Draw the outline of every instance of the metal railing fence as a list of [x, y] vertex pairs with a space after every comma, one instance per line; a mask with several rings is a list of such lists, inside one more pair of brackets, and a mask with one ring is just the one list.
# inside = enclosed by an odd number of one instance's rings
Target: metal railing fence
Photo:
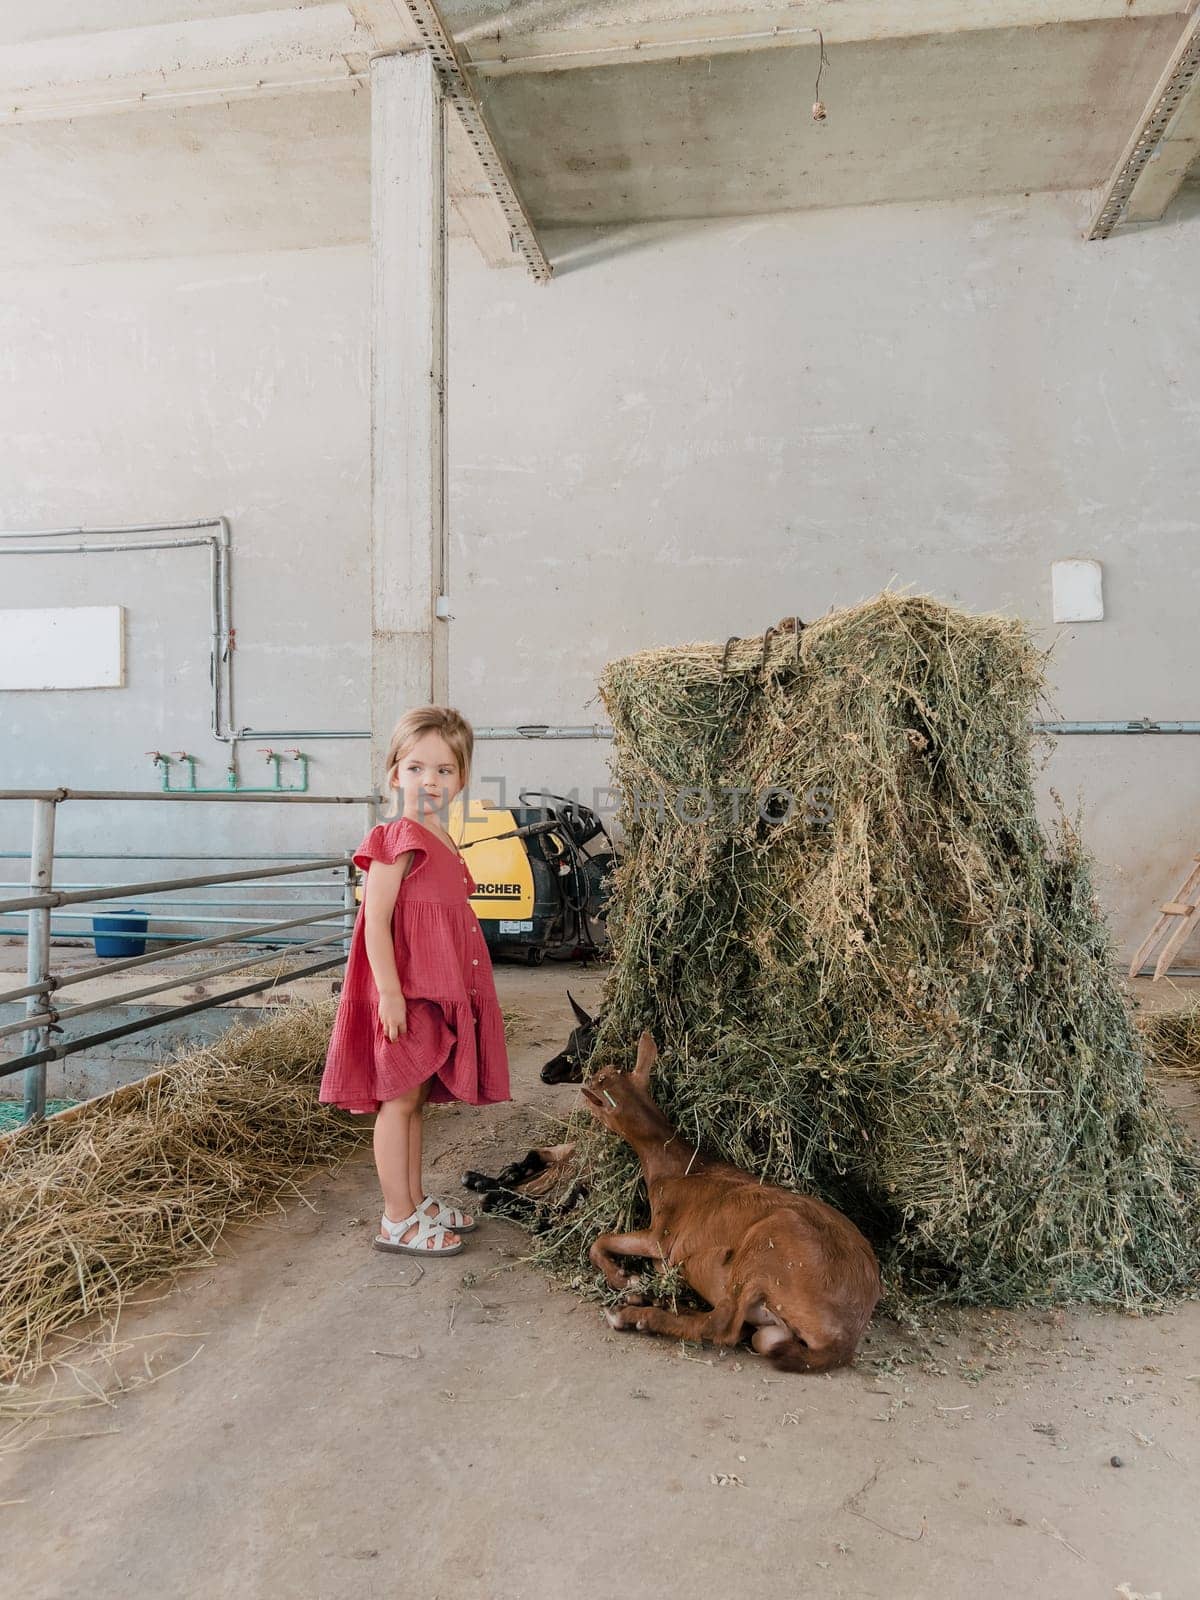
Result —
[[[369, 827], [378, 801], [373, 795], [252, 794], [179, 791], [106, 791], [61, 789], [0, 789], [0, 801], [27, 801], [33, 806], [27, 893], [0, 899], [0, 918], [26, 913], [26, 983], [0, 992], [0, 1005], [25, 1000], [24, 1016], [0, 1025], [0, 1040], [17, 1032], [24, 1035], [21, 1054], [0, 1058], [0, 1079], [24, 1073], [24, 1122], [45, 1117], [47, 1064], [77, 1053], [344, 963], [357, 910], [355, 869], [350, 855], [302, 856], [269, 866], [121, 883], [55, 886], [55, 833], [58, 807], [67, 802], [94, 801], [282, 805], [357, 805], [366, 808]], [[275, 948], [196, 968], [126, 991], [118, 997], [121, 1003], [143, 999], [186, 985], [308, 954], [318, 958], [283, 972], [272, 970], [244, 984], [117, 1025], [58, 1039], [62, 1024], [112, 1007], [112, 996], [61, 1007], [54, 1002], [60, 989], [181, 956], [259, 941], [292, 929], [307, 930], [297, 939], [280, 940]], [[66, 972], [54, 973], [52, 938], [64, 935], [51, 927], [51, 914], [85, 921], [90, 913], [62, 911], [65, 906], [120, 903], [125, 911], [130, 897], [142, 897], [136, 909], [141, 917], [158, 916], [168, 921], [221, 925], [224, 931], [200, 939], [131, 929], [123, 936], [171, 943], [168, 950], [104, 961]], [[258, 884], [331, 869], [342, 881], [341, 901], [264, 902], [150, 901], [144, 898], [221, 885]], [[188, 907], [239, 904], [258, 905], [259, 912], [290, 909], [290, 903], [317, 908], [289, 917], [196, 916]], [[272, 855], [229, 859], [280, 860]], [[283, 881], [273, 886], [285, 890], [294, 886]], [[67, 938], [95, 936], [69, 932]]]

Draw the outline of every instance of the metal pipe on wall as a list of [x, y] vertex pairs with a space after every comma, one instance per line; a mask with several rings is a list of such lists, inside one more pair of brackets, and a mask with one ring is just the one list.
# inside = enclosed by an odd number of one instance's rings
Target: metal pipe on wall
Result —
[[613, 738], [613, 729], [600, 724], [576, 725], [525, 724], [521, 725], [484, 725], [473, 729], [476, 740], [490, 740], [589, 739], [605, 740]]
[[[223, 515], [191, 521], [92, 528], [77, 527], [45, 530], [0, 530], [0, 541], [108, 538], [116, 536], [215, 530], [199, 539], [50, 546], [0, 543], [0, 554], [58, 554], [139, 551], [207, 545], [210, 549], [212, 698], [211, 732], [218, 741], [233, 744], [249, 738], [370, 739], [370, 730], [234, 728], [232, 678], [232, 545], [229, 519]], [[1074, 720], [1032, 723], [1032, 731], [1059, 736], [1200, 735], [1200, 721], [1139, 718], [1123, 720]], [[516, 725], [482, 725], [474, 729], [476, 740], [612, 740], [613, 728], [602, 724], [560, 725], [533, 723]]]
[[[233, 713], [232, 658], [233, 642], [232, 613], [232, 549], [229, 519], [223, 515], [194, 521], [106, 527], [39, 530], [0, 530], [0, 541], [35, 540], [34, 544], [0, 543], [0, 554], [41, 555], [116, 553], [203, 546], [209, 547], [210, 575], [210, 678], [212, 697], [210, 728], [214, 739], [234, 746], [250, 738], [367, 740], [371, 735], [365, 730], [235, 728]], [[39, 541], [71, 538], [106, 541], [117, 536], [198, 531], [205, 529], [214, 530], [198, 539], [127, 540], [122, 537], [120, 542], [85, 542], [72, 545], [42, 545]]]
[[[462, 61], [473, 74], [496, 75], [526, 71], [535, 64], [569, 61], [585, 61], [602, 56], [607, 58], [606, 63], [624, 64], [653, 58], [656, 52], [662, 52], [668, 59], [683, 52], [692, 53], [710, 46], [733, 48], [744, 44], [780, 42], [805, 35], [821, 37], [821, 30], [814, 26], [777, 26], [772, 28], [734, 33], [658, 39], [645, 37], [619, 44], [521, 54], [519, 50], [513, 53]], [[508, 41], [519, 41], [519, 35], [509, 34]]]
[[[1200, 721], [1140, 718], [1121, 721], [1080, 720], [1030, 723], [1031, 732], [1060, 736], [1083, 735], [1200, 735]], [[613, 728], [602, 724], [553, 726], [540, 724], [477, 727], [474, 731], [477, 739], [507, 740], [552, 739], [586, 739], [609, 740], [613, 739]]]
[[1123, 721], [1077, 721], [1032, 723], [1033, 731], [1057, 736], [1170, 735], [1200, 735], [1200, 721], [1170, 721], [1142, 718]]
[[[1118, 721], [1082, 720], [1030, 723], [1031, 732], [1060, 736], [1085, 735], [1103, 736], [1116, 735], [1200, 735], [1200, 721], [1137, 718]], [[604, 724], [554, 726], [541, 724], [503, 726], [481, 726], [474, 730], [476, 739], [508, 740], [553, 739], [583, 739], [612, 740], [613, 728]]]

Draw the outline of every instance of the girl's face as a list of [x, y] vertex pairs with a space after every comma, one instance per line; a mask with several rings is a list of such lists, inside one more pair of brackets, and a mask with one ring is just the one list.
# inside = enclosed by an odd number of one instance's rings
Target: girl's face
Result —
[[443, 811], [463, 787], [463, 781], [454, 752], [442, 736], [431, 730], [420, 736], [401, 756], [389, 775], [389, 784], [399, 791], [401, 810], [419, 819], [427, 813]]

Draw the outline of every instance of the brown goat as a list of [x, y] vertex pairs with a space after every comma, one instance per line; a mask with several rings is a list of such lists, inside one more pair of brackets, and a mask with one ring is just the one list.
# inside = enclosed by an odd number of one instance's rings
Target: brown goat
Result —
[[582, 1095], [599, 1122], [628, 1141], [638, 1156], [650, 1201], [651, 1223], [643, 1232], [603, 1234], [591, 1245], [590, 1258], [612, 1289], [637, 1289], [640, 1283], [617, 1263], [616, 1256], [646, 1256], [679, 1268], [686, 1282], [713, 1307], [709, 1312], [677, 1313], [649, 1305], [635, 1292], [622, 1307], [605, 1313], [611, 1326], [733, 1346], [751, 1326], [753, 1348], [782, 1370], [815, 1372], [850, 1362], [882, 1292], [878, 1263], [869, 1242], [846, 1217], [819, 1199], [762, 1182], [733, 1165], [703, 1157], [678, 1136], [650, 1096], [650, 1073], [658, 1052], [651, 1034], [641, 1033], [635, 1068], [629, 1073], [607, 1065], [582, 1086]]

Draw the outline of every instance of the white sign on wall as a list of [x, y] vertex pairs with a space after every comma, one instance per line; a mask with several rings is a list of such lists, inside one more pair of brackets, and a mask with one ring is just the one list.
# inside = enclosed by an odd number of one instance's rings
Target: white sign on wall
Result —
[[1052, 612], [1054, 622], [1081, 622], [1102, 620], [1104, 616], [1102, 570], [1100, 562], [1092, 559], [1067, 559], [1052, 562]]
[[0, 690], [32, 690], [124, 687], [124, 608], [119, 606], [89, 607], [0, 609]]

